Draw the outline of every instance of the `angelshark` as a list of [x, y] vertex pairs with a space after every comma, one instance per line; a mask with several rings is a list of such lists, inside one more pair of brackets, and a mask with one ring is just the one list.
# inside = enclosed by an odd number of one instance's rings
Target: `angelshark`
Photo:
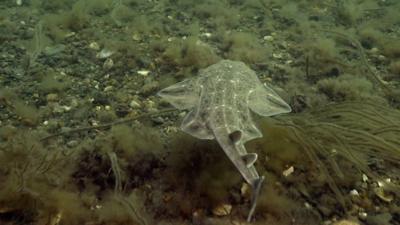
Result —
[[253, 191], [251, 208], [246, 221], [251, 221], [264, 177], [259, 175], [255, 168], [254, 164], [257, 159], [257, 153], [248, 153], [244, 145], [248, 141], [253, 139], [262, 137], [261, 133], [254, 123], [251, 116], [251, 111], [262, 116], [270, 116], [282, 113], [287, 113], [291, 111], [290, 106], [283, 100], [269, 87], [260, 82], [255, 72], [241, 62], [226, 60], [221, 61], [206, 68], [200, 71], [196, 77], [185, 80], [168, 87], [160, 91], [158, 95], [177, 108], [183, 110], [190, 110], [181, 123], [181, 129], [185, 132], [199, 139], [216, 139], [219, 144], [228, 157], [239, 171], [247, 183], [251, 186]]

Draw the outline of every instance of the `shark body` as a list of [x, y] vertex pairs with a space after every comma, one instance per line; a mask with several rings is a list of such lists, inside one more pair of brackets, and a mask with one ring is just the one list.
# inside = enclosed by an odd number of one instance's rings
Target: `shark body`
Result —
[[271, 88], [262, 84], [255, 73], [243, 63], [229, 60], [223, 60], [205, 69], [200, 71], [198, 76], [191, 79], [187, 79], [162, 90], [157, 94], [179, 109], [187, 109], [190, 111], [183, 120], [180, 128], [185, 132], [200, 139], [216, 139], [223, 150], [241, 174], [244, 179], [253, 188], [253, 195], [252, 206], [249, 214], [247, 220], [250, 221], [256, 205], [256, 203], [264, 177], [260, 177], [254, 165], [257, 158], [257, 153], [248, 153], [244, 144], [248, 141], [253, 139], [262, 137], [261, 133], [254, 123], [251, 116], [251, 111], [264, 116], [270, 116], [291, 111], [290, 106], [285, 103]]

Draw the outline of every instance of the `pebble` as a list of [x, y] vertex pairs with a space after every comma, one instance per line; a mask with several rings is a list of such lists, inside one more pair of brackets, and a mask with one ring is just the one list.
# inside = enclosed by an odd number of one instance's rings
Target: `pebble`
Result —
[[141, 90], [141, 94], [142, 93], [146, 95], [150, 94], [159, 89], [159, 82], [157, 81], [152, 81], [147, 83], [146, 83], [142, 86]]
[[103, 69], [107, 70], [111, 69], [114, 65], [114, 63], [112, 59], [110, 58], [108, 58], [108, 60], [107, 58], [103, 64]]
[[284, 56], [280, 53], [274, 53], [272, 54], [273, 58], [278, 59], [282, 59], [283, 57]]
[[60, 53], [65, 50], [66, 46], [61, 44], [57, 44], [59, 45], [48, 46], [44, 48], [43, 53], [47, 56], [52, 56], [57, 54]]
[[149, 100], [147, 100], [144, 102], [145, 108], [147, 111], [151, 112], [155, 112], [158, 110], [155, 108], [155, 104], [156, 105], [154, 101], [147, 99]]
[[166, 121], [161, 117], [154, 117], [156, 118], [152, 118], [152, 121], [156, 123], [157, 124], [162, 124]]
[[151, 72], [148, 70], [140, 70], [137, 72], [139, 75], [146, 76]]
[[65, 112], [65, 111], [64, 107], [58, 104], [55, 104], [53, 109], [53, 113], [61, 113]]
[[240, 189], [240, 193], [242, 197], [246, 199], [250, 199], [251, 197], [251, 186], [247, 183], [242, 183], [242, 185]]
[[139, 34], [137, 33], [135, 33], [132, 35], [132, 39], [135, 41], [140, 41], [141, 39]]
[[76, 99], [72, 99], [70, 104], [72, 108], [73, 107], [77, 107], [79, 104], [78, 100]]
[[54, 93], [49, 93], [48, 95], [47, 93], [46, 100], [49, 102], [54, 102], [58, 100], [58, 94]]
[[177, 115], [181, 118], [185, 117], [187, 113], [184, 111], [181, 112]]
[[350, 195], [353, 196], [359, 196], [359, 194], [357, 190], [355, 189], [354, 189], [350, 191]]
[[96, 42], [92, 42], [89, 44], [89, 48], [97, 51], [100, 50], [100, 47], [98, 43]]
[[394, 197], [393, 195], [389, 194], [384, 190], [383, 186], [379, 186], [379, 187], [374, 188], [374, 193], [382, 200], [388, 203], [391, 203], [389, 202], [393, 201]]
[[103, 91], [106, 92], [112, 91], [114, 89], [113, 86], [106, 86]]
[[232, 205], [228, 204], [226, 204], [222, 203], [224, 204], [220, 204], [213, 209], [212, 212], [215, 216], [225, 216], [230, 214], [232, 209]]
[[365, 220], [367, 218], [368, 214], [365, 212], [359, 212], [358, 214], [358, 218], [362, 220]]
[[370, 52], [373, 54], [377, 54], [379, 51], [380, 50], [376, 47], [374, 47], [370, 49]]
[[294, 171], [294, 167], [292, 166], [290, 167], [281, 173], [285, 176], [286, 177], [293, 173]]
[[362, 180], [363, 182], [367, 182], [368, 180], [368, 176], [366, 174], [362, 174]]
[[98, 54], [97, 52], [96, 57], [100, 59], [104, 59], [109, 57], [114, 54], [114, 51], [112, 51], [107, 49], [102, 49]]
[[209, 38], [213, 35], [211, 33], [207, 32], [206, 33], [202, 33], [201, 35], [207, 38]]
[[266, 41], [270, 41], [271, 43], [274, 39], [274, 37], [270, 35], [266, 35], [268, 36], [265, 36], [262, 38]]
[[78, 145], [78, 141], [76, 140], [72, 140], [68, 142], [67, 141], [67, 145], [66, 143], [67, 147], [72, 148], [77, 146]]
[[338, 221], [332, 224], [333, 225], [359, 225], [359, 223], [354, 221], [346, 220], [342, 220]]
[[129, 105], [131, 108], [137, 109], [141, 107], [141, 105], [138, 101], [134, 100], [132, 100]]

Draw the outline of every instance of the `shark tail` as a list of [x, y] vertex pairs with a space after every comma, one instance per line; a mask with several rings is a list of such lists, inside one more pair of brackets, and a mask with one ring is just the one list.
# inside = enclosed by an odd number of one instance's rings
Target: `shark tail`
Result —
[[253, 189], [252, 197], [251, 206], [247, 219], [247, 222], [251, 222], [252, 218], [256, 208], [257, 203], [260, 193], [262, 185], [264, 180], [264, 176], [262, 176], [257, 180], [255, 181], [252, 187]]

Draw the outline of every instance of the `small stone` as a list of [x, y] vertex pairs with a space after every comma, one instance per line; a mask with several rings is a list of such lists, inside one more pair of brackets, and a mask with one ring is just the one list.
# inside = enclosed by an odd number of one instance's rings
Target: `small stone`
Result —
[[66, 111], [67, 112], [71, 110], [73, 108], [70, 106], [63, 105], [65, 106], [62, 106], [65, 112]]
[[368, 176], [366, 174], [362, 174], [362, 180], [363, 182], [367, 182], [368, 180]]
[[232, 205], [228, 204], [226, 204], [222, 203], [224, 204], [220, 204], [212, 210], [212, 213], [216, 216], [225, 216], [230, 214], [232, 209]]
[[391, 223], [399, 220], [392, 221], [393, 217], [390, 212], [385, 212], [387, 213], [382, 213], [373, 215], [369, 215], [366, 219], [366, 221], [365, 221], [367, 225], [392, 225], [397, 223]]
[[242, 183], [241, 190], [240, 188], [241, 194], [241, 195], [247, 198], [248, 197], [252, 194], [250, 192], [251, 188], [250, 185], [247, 183]]
[[273, 58], [278, 59], [282, 59], [283, 57], [284, 56], [280, 53], [274, 53], [272, 54]]
[[373, 54], [375, 54], [379, 52], [379, 49], [376, 47], [374, 47], [370, 49], [370, 52]]
[[131, 108], [137, 109], [141, 107], [141, 105], [138, 101], [134, 100], [132, 100], [129, 105]]
[[154, 112], [158, 110], [155, 108], [155, 104], [156, 105], [154, 101], [150, 100], [146, 100], [144, 103], [146, 110], [150, 112]]
[[188, 112], [183, 111], [181, 112], [177, 115], [181, 118], [185, 117], [187, 113]]
[[107, 86], [104, 88], [104, 92], [108, 92], [113, 90], [114, 89], [113, 86]]
[[140, 90], [140, 92], [146, 95], [152, 94], [155, 91], [159, 89], [159, 82], [157, 81], [151, 81], [149, 82], [144, 84]]
[[379, 54], [378, 59], [382, 61], [386, 60], [386, 57], [384, 55], [380, 55]]
[[374, 187], [374, 191], [377, 196], [382, 200], [388, 203], [390, 203], [392, 200], [393, 202], [394, 196], [386, 192], [382, 186], [379, 187], [375, 188]]
[[50, 93], [46, 96], [46, 100], [49, 102], [54, 102], [58, 100], [58, 94], [54, 93]]
[[139, 75], [146, 76], [151, 72], [148, 70], [140, 70], [137, 72]]
[[350, 191], [350, 195], [353, 196], [359, 196], [359, 194], [357, 190], [355, 189], [354, 189]]
[[207, 38], [209, 38], [213, 35], [211, 33], [205, 32], [207, 33], [202, 33], [202, 37], [203, 36]]
[[63, 37], [67, 38], [75, 36], [77, 34], [74, 32], [70, 32], [68, 33]]
[[70, 104], [72, 108], [73, 107], [77, 107], [79, 104], [78, 100], [76, 99], [72, 99]]
[[359, 212], [358, 217], [360, 218], [358, 219], [365, 220], [367, 218], [368, 214], [365, 212]]
[[247, 225], [247, 223], [240, 221], [233, 220], [232, 223], [232, 225]]
[[163, 118], [161, 117], [154, 117], [156, 118], [152, 118], [152, 121], [156, 123], [157, 124], [163, 124], [165, 122]]
[[360, 224], [354, 221], [346, 220], [341, 220], [339, 221], [338, 221], [332, 224], [333, 225], [358, 225]]
[[89, 44], [89, 48], [97, 51], [100, 50], [100, 47], [98, 43], [96, 42], [92, 42]]
[[140, 41], [141, 39], [140, 35], [138, 33], [134, 33], [132, 36], [132, 39], [135, 41]]
[[103, 69], [108, 70], [112, 68], [114, 64], [113, 60], [110, 58], [108, 58], [108, 60], [107, 58], [103, 64]]
[[65, 50], [66, 46], [61, 44], [57, 44], [59, 45], [54, 45], [45, 47], [43, 51], [43, 53], [47, 56], [52, 56], [60, 53]]
[[54, 106], [53, 111], [53, 113], [61, 113], [65, 112], [65, 111], [64, 107], [56, 103]]
[[97, 52], [96, 57], [100, 59], [104, 59], [109, 57], [114, 54], [114, 51], [112, 51], [108, 49], [102, 49], [98, 54]]
[[67, 141], [67, 145], [66, 143], [67, 147], [72, 148], [77, 146], [78, 145], [78, 141], [76, 140], [72, 140], [68, 142]]
[[293, 173], [294, 171], [294, 167], [292, 166], [290, 167], [284, 171], [283, 172], [282, 174], [286, 177]]
[[266, 35], [268, 36], [265, 36], [262, 38], [266, 41], [270, 41], [271, 43], [274, 39], [274, 37], [270, 35]]

